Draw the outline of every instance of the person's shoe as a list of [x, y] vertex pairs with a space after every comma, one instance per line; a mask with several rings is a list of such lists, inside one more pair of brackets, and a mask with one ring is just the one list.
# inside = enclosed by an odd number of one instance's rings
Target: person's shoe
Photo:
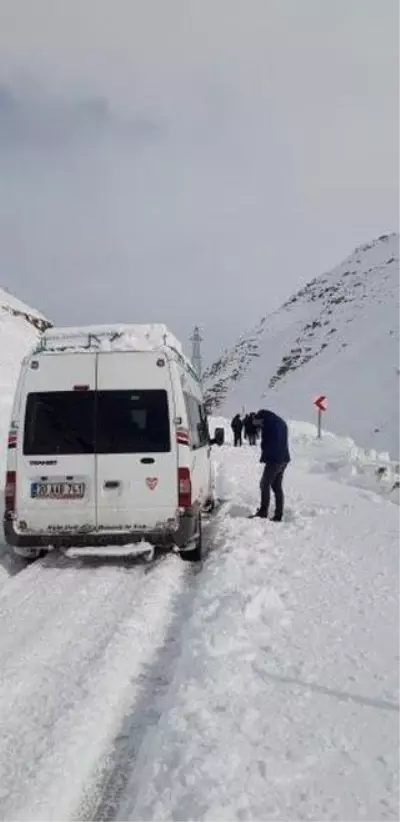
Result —
[[275, 522], [281, 522], [282, 520], [282, 516], [276, 516], [276, 515], [270, 519], [272, 520], [270, 521]]
[[250, 518], [260, 518], [267, 519], [267, 513], [260, 508], [253, 514], [248, 517]]

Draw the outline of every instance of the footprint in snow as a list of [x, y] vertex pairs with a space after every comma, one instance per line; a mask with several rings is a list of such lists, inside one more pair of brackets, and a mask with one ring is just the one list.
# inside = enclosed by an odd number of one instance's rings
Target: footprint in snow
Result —
[[274, 589], [266, 590], [260, 589], [245, 607], [244, 612], [246, 621], [261, 621], [265, 623], [272, 624], [278, 619], [279, 620], [282, 618], [285, 608], [281, 599]]
[[232, 518], [248, 518], [252, 511], [249, 506], [247, 506], [244, 504], [237, 504], [233, 503], [235, 504], [231, 504], [227, 512], [228, 516]]

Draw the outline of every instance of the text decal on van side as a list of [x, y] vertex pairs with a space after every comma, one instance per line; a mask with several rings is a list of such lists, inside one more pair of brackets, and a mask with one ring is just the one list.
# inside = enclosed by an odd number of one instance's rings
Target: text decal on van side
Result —
[[57, 465], [57, 460], [52, 459], [54, 460], [29, 460], [29, 464], [32, 465], [36, 466], [49, 465]]

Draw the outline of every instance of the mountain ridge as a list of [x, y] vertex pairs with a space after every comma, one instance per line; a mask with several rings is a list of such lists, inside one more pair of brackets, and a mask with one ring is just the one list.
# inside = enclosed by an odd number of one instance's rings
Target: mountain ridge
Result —
[[[386, 448], [398, 457], [398, 294], [399, 235], [393, 231], [357, 247], [342, 263], [309, 282], [273, 312], [264, 316], [230, 348], [224, 350], [221, 356], [203, 375], [209, 407], [229, 415], [243, 408], [250, 410], [265, 404], [295, 419], [313, 420], [312, 398], [317, 392], [333, 396], [333, 414], [328, 414], [330, 428], [337, 434], [348, 433], [360, 442], [354, 410], [349, 410], [349, 404], [362, 403], [361, 445], [371, 448]], [[385, 394], [386, 400], [379, 403], [375, 391]], [[374, 377], [368, 371], [371, 362], [378, 376]], [[339, 408], [345, 404], [348, 411], [347, 417]]]

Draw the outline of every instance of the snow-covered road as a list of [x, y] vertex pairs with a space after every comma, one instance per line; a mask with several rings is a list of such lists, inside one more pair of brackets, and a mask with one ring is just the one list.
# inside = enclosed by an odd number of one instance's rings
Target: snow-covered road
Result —
[[69, 819], [82, 812], [83, 802], [96, 801], [98, 783], [102, 781], [102, 770], [108, 767], [106, 760], [125, 717], [143, 697], [145, 671], [150, 669], [159, 647], [163, 645], [175, 600], [183, 584], [189, 585], [189, 569], [177, 557], [169, 556], [153, 564], [75, 562], [51, 555], [13, 577], [3, 589], [0, 598], [0, 815], [2, 819]]
[[149, 734], [133, 776], [127, 801], [118, 818], [139, 820], [398, 819], [398, 507], [367, 491], [348, 487], [292, 467], [287, 476], [288, 511], [286, 525], [280, 527], [268, 522], [248, 521], [245, 515], [254, 507], [259, 471], [256, 454], [226, 449], [221, 468], [220, 491], [233, 500], [216, 527], [215, 537], [220, 549], [209, 558], [184, 638], [182, 655], [159, 725]]
[[258, 449], [225, 447], [216, 456], [218, 492], [226, 500], [209, 529], [212, 549], [201, 567], [196, 570], [172, 555], [153, 563], [74, 561], [51, 556], [9, 577], [13, 564], [3, 560], [0, 601], [0, 820], [129, 819], [133, 820], [398, 819], [398, 506], [372, 491], [331, 480], [333, 440], [318, 449], [303, 428], [294, 439], [294, 463], [287, 472], [287, 520], [280, 525], [246, 519], [258, 500]]

